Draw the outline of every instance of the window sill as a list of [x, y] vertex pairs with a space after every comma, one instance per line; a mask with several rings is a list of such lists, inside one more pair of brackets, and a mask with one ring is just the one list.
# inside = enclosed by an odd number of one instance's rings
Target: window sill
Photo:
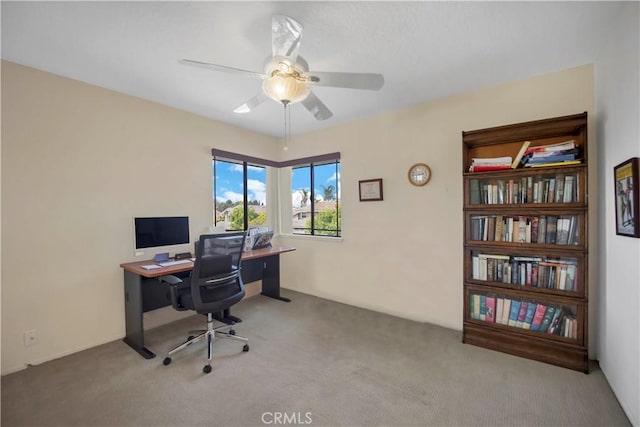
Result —
[[282, 233], [278, 236], [289, 239], [312, 240], [327, 242], [336, 243], [343, 243], [343, 237], [338, 237], [322, 236], [314, 235], [292, 234], [288, 234]]

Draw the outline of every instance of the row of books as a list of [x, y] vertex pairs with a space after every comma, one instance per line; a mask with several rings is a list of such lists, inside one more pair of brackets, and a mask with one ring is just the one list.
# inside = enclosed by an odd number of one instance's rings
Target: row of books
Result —
[[527, 216], [509, 216], [497, 215], [487, 216], [473, 215], [471, 219], [471, 224], [470, 236], [471, 240], [480, 241], [511, 242], [568, 245], [578, 245], [580, 240], [579, 231], [579, 219], [578, 215], [564, 216], [558, 216], [552, 215], [531, 217]]
[[488, 295], [470, 294], [470, 317], [476, 320], [505, 325], [532, 331], [570, 338], [577, 338], [577, 320], [574, 314], [567, 307], [548, 305], [528, 301]]
[[470, 180], [470, 204], [514, 204], [537, 203], [570, 203], [577, 202], [578, 174], [557, 174], [555, 175], [544, 175], [523, 177], [519, 179], [482, 181], [477, 179]]
[[574, 140], [570, 140], [559, 143], [539, 146], [528, 148], [524, 153], [520, 162], [525, 167], [538, 167], [559, 166], [571, 164], [578, 164], [582, 161], [579, 160], [579, 149], [576, 145]]
[[574, 291], [576, 290], [576, 277], [578, 272], [577, 259], [556, 259], [544, 257], [532, 257], [491, 254], [473, 254], [472, 259], [472, 279], [476, 280], [497, 282], [529, 287]]
[[508, 156], [485, 158], [472, 158], [469, 170], [471, 172], [477, 172], [496, 171], [514, 169], [521, 166], [526, 167], [539, 167], [562, 166], [581, 163], [580, 156], [580, 150], [573, 139], [559, 143], [544, 145], [530, 147], [531, 141], [524, 141], [519, 150], [515, 158]]

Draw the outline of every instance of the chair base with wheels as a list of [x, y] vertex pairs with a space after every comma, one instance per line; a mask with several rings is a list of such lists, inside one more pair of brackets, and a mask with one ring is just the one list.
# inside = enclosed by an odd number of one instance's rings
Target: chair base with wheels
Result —
[[223, 338], [228, 338], [239, 341], [244, 342], [243, 352], [248, 352], [250, 348], [248, 342], [248, 338], [237, 336], [233, 328], [233, 324], [225, 324], [214, 328], [213, 323], [214, 319], [212, 313], [207, 313], [207, 330], [199, 330], [189, 331], [187, 341], [169, 351], [167, 357], [162, 361], [165, 366], [171, 364], [173, 355], [193, 344], [207, 339], [208, 351], [207, 363], [203, 368], [203, 373], [210, 373], [212, 369], [211, 364], [213, 356], [213, 345], [214, 339], [218, 337]]

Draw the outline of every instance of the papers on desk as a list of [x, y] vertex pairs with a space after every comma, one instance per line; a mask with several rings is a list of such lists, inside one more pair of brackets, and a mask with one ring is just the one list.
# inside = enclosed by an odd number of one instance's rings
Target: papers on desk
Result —
[[161, 266], [154, 264], [150, 264], [148, 265], [142, 265], [141, 268], [145, 270], [151, 270], [155, 269], [162, 268]]

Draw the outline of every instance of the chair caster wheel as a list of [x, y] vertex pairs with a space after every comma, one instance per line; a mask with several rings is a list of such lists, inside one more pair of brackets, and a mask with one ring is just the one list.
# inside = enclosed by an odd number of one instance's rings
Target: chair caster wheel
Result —
[[231, 335], [235, 335], [236, 333], [234, 329], [230, 329], [228, 333]]
[[248, 352], [250, 348], [248, 344], [245, 344], [243, 347], [243, 352]]
[[170, 357], [166, 357], [163, 361], [163, 365], [167, 366], [168, 365], [172, 362], [172, 359]]
[[207, 374], [211, 372], [212, 371], [212, 367], [209, 365], [205, 365], [203, 368], [203, 373]]

